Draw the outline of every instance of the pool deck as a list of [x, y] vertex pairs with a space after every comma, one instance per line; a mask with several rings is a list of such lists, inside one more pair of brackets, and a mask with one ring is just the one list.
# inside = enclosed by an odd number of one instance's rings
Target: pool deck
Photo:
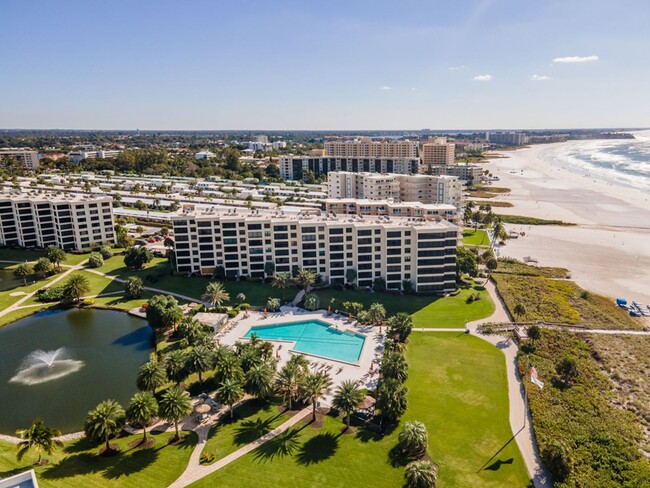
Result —
[[[330, 395], [326, 396], [324, 403], [329, 404], [332, 398], [335, 387], [345, 380], [357, 381], [363, 387], [372, 389], [376, 387], [379, 364], [383, 350], [383, 335], [379, 335], [379, 328], [365, 325], [358, 325], [355, 321], [350, 325], [346, 316], [334, 314], [329, 315], [324, 311], [307, 311], [299, 308], [286, 306], [281, 308], [280, 312], [268, 313], [266, 319], [262, 312], [249, 312], [247, 319], [242, 312], [214, 337], [220, 344], [232, 346], [235, 342], [249, 340], [244, 337], [250, 328], [256, 326], [271, 325], [311, 320], [316, 320], [326, 323], [343, 331], [353, 332], [365, 336], [364, 345], [357, 363], [351, 363], [304, 353], [311, 364], [311, 371], [327, 371], [333, 380], [333, 387]], [[268, 341], [273, 344], [275, 353], [281, 367], [286, 363], [292, 354], [298, 354], [292, 350], [295, 343], [290, 341]], [[384, 333], [387, 327], [382, 327]]]

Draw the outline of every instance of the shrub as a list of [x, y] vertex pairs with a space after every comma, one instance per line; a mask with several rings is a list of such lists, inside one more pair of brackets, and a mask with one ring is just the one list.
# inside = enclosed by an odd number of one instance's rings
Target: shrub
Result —
[[215, 459], [215, 455], [213, 453], [204, 451], [201, 455], [200, 458], [200, 463], [203, 464], [208, 464], [212, 463]]
[[55, 302], [62, 301], [64, 297], [65, 291], [63, 285], [58, 287], [54, 287], [42, 290], [39, 290], [37, 300], [44, 303], [51, 302]]
[[411, 280], [403, 280], [402, 283], [402, 289], [405, 294], [409, 294], [413, 293], [413, 284]]
[[131, 276], [125, 280], [124, 285], [124, 293], [127, 298], [133, 299], [140, 298], [142, 294], [143, 288], [143, 282], [139, 277], [135, 276]]
[[276, 298], [272, 298], [270, 297], [267, 301], [266, 306], [267, 310], [271, 312], [277, 312], [280, 308], [281, 304], [280, 299]]
[[384, 292], [386, 289], [386, 282], [383, 278], [379, 277], [374, 280], [373, 285], [373, 290], [376, 292]]
[[239, 306], [240, 309], [247, 309], [251, 308], [251, 305], [249, 303], [243, 302], [245, 303], [240, 303]]
[[227, 314], [229, 318], [233, 318], [237, 316], [239, 312], [238, 310], [229, 310], [228, 309]]
[[317, 310], [320, 306], [320, 300], [318, 296], [312, 293], [306, 296], [304, 302], [304, 308], [312, 311]]
[[80, 304], [81, 307], [85, 307], [92, 306], [95, 302], [96, 301], [92, 298], [84, 298]]
[[97, 268], [103, 266], [104, 262], [104, 260], [101, 254], [93, 252], [90, 256], [88, 260], [88, 263], [91, 268]]
[[105, 245], [100, 247], [98, 251], [99, 253], [105, 260], [111, 258], [114, 254], [112, 248], [109, 246]]

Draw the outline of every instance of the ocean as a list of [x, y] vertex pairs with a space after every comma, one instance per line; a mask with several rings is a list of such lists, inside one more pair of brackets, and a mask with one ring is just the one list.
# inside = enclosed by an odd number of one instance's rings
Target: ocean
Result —
[[619, 184], [632, 187], [650, 193], [650, 131], [638, 131], [634, 133], [635, 139], [613, 140], [595, 140], [575, 141], [554, 145], [542, 151], [544, 159], [550, 160], [573, 172], [604, 180], [612, 184]]

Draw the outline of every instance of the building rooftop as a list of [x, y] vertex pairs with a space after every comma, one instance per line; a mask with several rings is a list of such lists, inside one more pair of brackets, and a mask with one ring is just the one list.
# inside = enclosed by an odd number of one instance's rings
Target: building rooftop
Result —
[[75, 194], [69, 193], [59, 194], [56, 192], [38, 191], [34, 190], [30, 191], [10, 189], [4, 187], [0, 193], [0, 199], [4, 200], [19, 201], [62, 203], [79, 203], [100, 200], [112, 201], [111, 197], [106, 195], [90, 194]]

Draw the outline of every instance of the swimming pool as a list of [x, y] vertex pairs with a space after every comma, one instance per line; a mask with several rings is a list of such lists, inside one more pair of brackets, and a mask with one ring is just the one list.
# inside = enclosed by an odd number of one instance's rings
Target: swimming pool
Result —
[[260, 339], [290, 341], [295, 342], [294, 350], [305, 353], [346, 362], [356, 363], [359, 359], [365, 340], [365, 336], [351, 332], [338, 330], [326, 323], [316, 320], [307, 320], [302, 321], [251, 327], [244, 336], [249, 339], [254, 332]]

